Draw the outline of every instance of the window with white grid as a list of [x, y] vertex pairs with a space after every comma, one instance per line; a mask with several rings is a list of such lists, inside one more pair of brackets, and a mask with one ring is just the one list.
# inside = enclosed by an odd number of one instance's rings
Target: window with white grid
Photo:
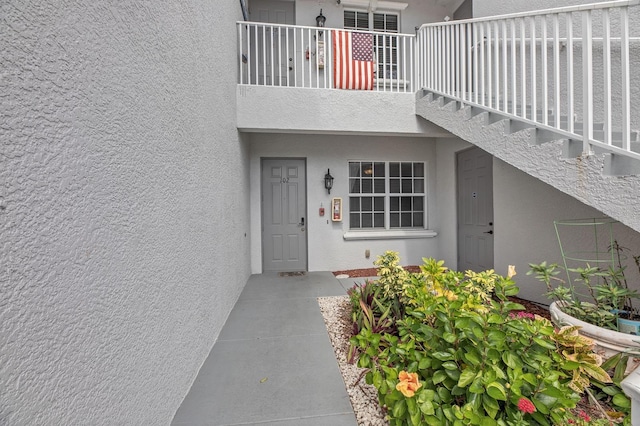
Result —
[[424, 229], [426, 223], [425, 218], [425, 164], [421, 162], [353, 161], [349, 161], [349, 226], [351, 230], [366, 229], [377, 230], [392, 229]]
[[[371, 30], [378, 32], [399, 33], [399, 15], [396, 13], [371, 12], [355, 10], [344, 10], [344, 29], [358, 30], [362, 30], [366, 31]], [[376, 55], [377, 66], [376, 77], [381, 78], [394, 79], [398, 79], [398, 39], [394, 37], [379, 35], [374, 38], [374, 48]]]

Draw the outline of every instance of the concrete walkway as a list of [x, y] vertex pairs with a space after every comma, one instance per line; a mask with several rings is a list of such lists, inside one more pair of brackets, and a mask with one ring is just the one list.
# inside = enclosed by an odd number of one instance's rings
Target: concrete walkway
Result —
[[219, 337], [172, 422], [173, 426], [219, 425], [356, 426], [355, 418], [316, 299], [321, 296], [346, 295], [345, 285], [354, 285], [347, 280], [338, 281], [330, 272], [309, 272], [302, 276], [281, 277], [275, 273], [252, 276], [248, 282], [225, 324]]

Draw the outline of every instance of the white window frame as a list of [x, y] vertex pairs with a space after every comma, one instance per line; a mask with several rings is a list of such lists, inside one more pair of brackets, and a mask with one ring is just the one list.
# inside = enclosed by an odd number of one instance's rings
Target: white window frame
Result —
[[[368, 31], [380, 33], [399, 34], [401, 27], [401, 16], [399, 10], [385, 10], [377, 9], [374, 11], [361, 8], [349, 8], [345, 7], [343, 11], [343, 28], [356, 31]], [[398, 46], [386, 45], [393, 40], [397, 43], [397, 38], [388, 37], [377, 35], [374, 38], [374, 56], [376, 60], [375, 72], [376, 78], [394, 80], [398, 79]], [[392, 15], [397, 17], [397, 30], [391, 31], [386, 29], [374, 29], [374, 19], [375, 15], [383, 15], [386, 28], [387, 16]], [[355, 12], [355, 26], [351, 27], [344, 25], [345, 12]], [[357, 14], [367, 14], [368, 18], [368, 24], [367, 28], [358, 27], [358, 23]], [[396, 58], [396, 62], [391, 61], [394, 55]], [[388, 59], [387, 54], [393, 56]], [[379, 45], [382, 40], [383, 46]]]
[[[348, 174], [349, 178], [348, 187], [348, 226], [349, 230], [344, 235], [344, 240], [359, 239], [417, 238], [427, 238], [437, 236], [435, 232], [427, 229], [428, 223], [428, 199], [427, 186], [428, 180], [427, 163], [422, 161], [400, 160], [367, 160], [348, 160]], [[362, 210], [352, 212], [352, 198], [370, 197], [379, 197], [384, 199], [384, 227], [351, 228], [352, 213], [362, 214]], [[422, 216], [423, 225], [415, 227], [391, 227], [391, 197], [423, 197]], [[371, 192], [352, 192], [353, 179], [368, 179], [360, 173], [353, 176], [351, 172], [354, 163], [358, 163], [358, 169], [362, 171], [362, 164], [371, 163], [372, 169], [376, 163], [382, 163], [384, 167], [384, 192], [373, 192], [376, 178], [375, 171], [371, 175]], [[403, 177], [412, 179], [411, 187], [414, 188], [416, 179], [422, 179], [423, 192], [391, 192], [390, 183], [392, 179], [402, 179]], [[402, 163], [411, 163], [412, 176], [390, 176], [391, 164], [398, 163], [401, 171]], [[419, 177], [413, 176], [414, 164], [423, 164], [423, 176]], [[399, 186], [402, 188], [402, 181]], [[380, 175], [376, 176], [380, 180]]]

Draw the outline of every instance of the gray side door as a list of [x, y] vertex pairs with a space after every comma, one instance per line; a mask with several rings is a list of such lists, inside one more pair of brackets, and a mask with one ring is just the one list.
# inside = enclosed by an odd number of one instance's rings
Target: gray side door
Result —
[[[294, 35], [293, 30], [285, 28], [275, 27], [272, 32], [271, 28], [266, 28], [264, 32], [260, 28], [257, 35], [260, 54], [258, 64], [258, 78], [259, 84], [282, 86], [290, 85], [290, 74], [293, 64], [291, 59], [294, 55], [293, 48], [293, 41]], [[251, 1], [252, 20], [260, 22], [291, 25], [295, 24], [294, 2], [278, 0]], [[262, 50], [263, 46], [267, 48], [266, 52]]]
[[458, 267], [460, 271], [472, 270], [476, 272], [494, 268], [493, 203], [492, 156], [479, 148], [472, 148], [457, 154], [457, 200], [458, 222]]
[[262, 237], [263, 271], [307, 271], [306, 190], [306, 174], [305, 159], [262, 159], [262, 222], [263, 228]]

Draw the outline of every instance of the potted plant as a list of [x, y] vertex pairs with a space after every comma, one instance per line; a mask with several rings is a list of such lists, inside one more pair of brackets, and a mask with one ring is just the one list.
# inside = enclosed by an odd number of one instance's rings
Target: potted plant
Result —
[[[614, 263], [605, 269], [587, 264], [583, 267], [567, 268], [567, 273], [575, 276], [572, 282], [558, 277], [562, 268], [555, 264], [542, 263], [529, 265], [531, 269], [527, 274], [535, 274], [540, 281], [544, 282], [548, 290], [546, 294], [550, 299], [554, 300], [549, 309], [555, 325], [576, 325], [581, 327], [581, 333], [595, 340], [605, 356], [609, 357], [632, 348], [640, 348], [640, 324], [640, 317], [632, 301], [640, 297], [637, 291], [629, 288], [625, 273], [626, 267], [623, 263], [625, 249], [614, 240], [609, 248], [614, 254]], [[639, 268], [640, 256], [631, 256]]]

